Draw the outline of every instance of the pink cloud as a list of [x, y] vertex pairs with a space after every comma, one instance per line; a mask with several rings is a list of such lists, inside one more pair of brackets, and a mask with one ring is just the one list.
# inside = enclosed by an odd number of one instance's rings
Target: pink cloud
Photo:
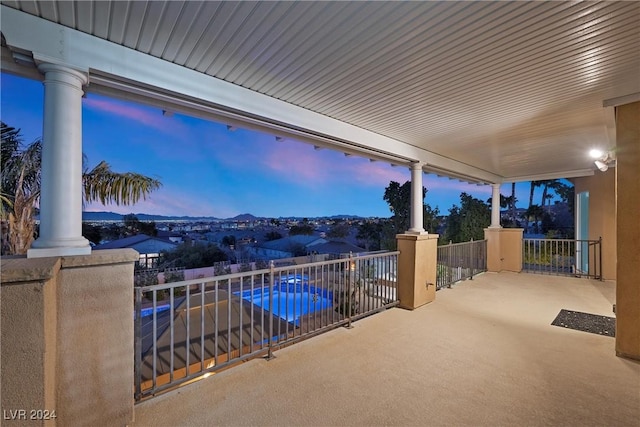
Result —
[[410, 179], [409, 168], [398, 166], [393, 168], [390, 164], [379, 162], [371, 162], [366, 159], [353, 159], [353, 164], [348, 166], [354, 180], [361, 184], [367, 184], [373, 186], [387, 186], [392, 180], [402, 184]]
[[[89, 212], [102, 211], [109, 211], [121, 214], [136, 213], [144, 213], [171, 216], [181, 216], [185, 215], [194, 216], [207, 216], [224, 217], [236, 215], [230, 215], [231, 211], [212, 204], [200, 195], [192, 195], [184, 192], [184, 190], [162, 188], [143, 200], [133, 205], [104, 205], [98, 202], [91, 203], [85, 205], [84, 210]], [[185, 210], [185, 205], [189, 207], [188, 214]]]
[[391, 180], [403, 183], [410, 178], [408, 169], [401, 167], [392, 167], [388, 164], [383, 162], [371, 162], [367, 159], [356, 156], [345, 157], [342, 152], [328, 149], [316, 150], [310, 145], [296, 142], [283, 141], [269, 147], [268, 151], [261, 153], [260, 163], [272, 172], [288, 179], [312, 186], [334, 182], [351, 181], [355, 183], [373, 186], [387, 185]]
[[277, 144], [262, 157], [262, 164], [273, 172], [287, 179], [291, 179], [299, 183], [306, 183], [312, 185], [321, 182], [327, 181], [331, 176], [331, 165], [322, 158], [310, 145], [303, 144], [284, 141]]
[[126, 103], [98, 97], [88, 97], [83, 100], [83, 105], [88, 108], [115, 115], [138, 122], [164, 132], [170, 132], [173, 134], [177, 134], [175, 127], [177, 124], [174, 119], [169, 127], [167, 120], [172, 120], [162, 115], [160, 111], [150, 111], [146, 108]]

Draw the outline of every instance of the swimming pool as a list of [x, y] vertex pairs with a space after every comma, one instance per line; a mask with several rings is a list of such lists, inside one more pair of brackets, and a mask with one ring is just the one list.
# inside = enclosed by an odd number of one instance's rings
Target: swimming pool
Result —
[[[141, 309], [141, 317], [151, 316], [153, 313], [153, 307], [149, 307]], [[170, 305], [168, 304], [164, 304], [162, 305], [157, 305], [156, 308], [156, 313], [160, 313], [162, 312], [170, 309]]]
[[250, 302], [271, 312], [282, 319], [299, 326], [301, 316], [332, 307], [333, 299], [332, 293], [325, 289], [309, 285], [306, 281], [300, 281], [302, 283], [294, 283], [300, 280], [295, 279], [293, 280], [283, 280], [283, 283], [273, 286], [273, 310], [270, 310], [270, 287], [261, 288], [233, 293]]

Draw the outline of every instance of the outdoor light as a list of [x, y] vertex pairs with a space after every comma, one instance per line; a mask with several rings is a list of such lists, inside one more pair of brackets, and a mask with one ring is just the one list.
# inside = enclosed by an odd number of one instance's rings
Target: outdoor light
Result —
[[594, 149], [590, 150], [589, 154], [591, 158], [596, 159], [602, 158], [605, 154], [606, 153], [601, 150], [597, 149]]
[[592, 149], [589, 154], [592, 158], [596, 159], [594, 162], [597, 168], [602, 172], [604, 172], [608, 170], [610, 166], [615, 166], [616, 161], [614, 156], [612, 152], [604, 152], [597, 149]]
[[595, 164], [599, 170], [603, 172], [607, 171], [609, 167], [608, 164], [600, 160], [596, 160], [595, 163]]

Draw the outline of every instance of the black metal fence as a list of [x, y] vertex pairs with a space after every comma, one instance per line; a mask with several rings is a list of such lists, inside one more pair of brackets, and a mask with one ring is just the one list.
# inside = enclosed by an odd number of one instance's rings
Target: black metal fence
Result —
[[523, 272], [543, 274], [582, 277], [602, 280], [602, 257], [601, 246], [602, 238], [595, 240], [551, 239], [523, 239]]
[[487, 270], [487, 241], [484, 240], [438, 246], [437, 251], [437, 268], [436, 291], [446, 286], [449, 287], [455, 282], [469, 278]]

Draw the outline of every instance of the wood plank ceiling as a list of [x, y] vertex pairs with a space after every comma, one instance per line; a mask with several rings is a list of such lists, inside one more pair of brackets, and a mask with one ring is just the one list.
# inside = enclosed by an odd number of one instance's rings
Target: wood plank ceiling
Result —
[[603, 100], [640, 92], [640, 2], [269, 2], [157, 1], [1, 1], [5, 5], [160, 58], [304, 108], [413, 145], [508, 178], [547, 174], [560, 174], [593, 167], [586, 151], [593, 147], [611, 147]]

